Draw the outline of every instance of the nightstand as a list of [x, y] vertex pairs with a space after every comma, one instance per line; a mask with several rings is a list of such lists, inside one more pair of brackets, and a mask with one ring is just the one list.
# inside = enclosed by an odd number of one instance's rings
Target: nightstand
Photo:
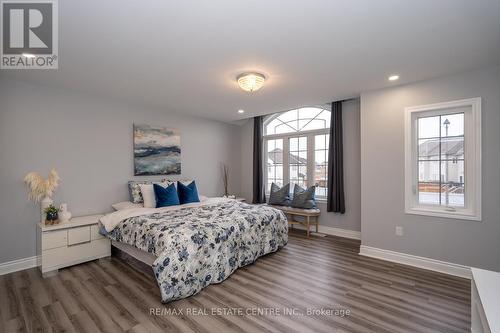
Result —
[[85, 216], [72, 218], [69, 222], [48, 226], [38, 222], [37, 229], [37, 253], [40, 259], [39, 264], [39, 268], [44, 275], [49, 272], [56, 272], [61, 268], [104, 257], [110, 256], [111, 252], [111, 241], [99, 233], [99, 220], [102, 215]]

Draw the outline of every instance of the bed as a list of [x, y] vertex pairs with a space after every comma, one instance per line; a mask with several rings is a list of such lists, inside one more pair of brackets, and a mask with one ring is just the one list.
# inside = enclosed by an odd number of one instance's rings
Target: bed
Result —
[[202, 202], [154, 209], [138, 208], [121, 210], [104, 216], [101, 220], [107, 235], [115, 246], [144, 262], [152, 263], [152, 268], [160, 289], [162, 301], [164, 303], [194, 295], [208, 285], [222, 282], [238, 268], [252, 263], [260, 257], [278, 250], [288, 243], [288, 228], [286, 216], [280, 210], [264, 205], [251, 205], [226, 198], [210, 198]]

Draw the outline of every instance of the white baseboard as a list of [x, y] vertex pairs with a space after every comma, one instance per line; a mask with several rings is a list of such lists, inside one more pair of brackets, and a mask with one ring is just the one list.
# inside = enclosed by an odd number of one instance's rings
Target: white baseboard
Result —
[[411, 266], [434, 271], [456, 276], [471, 279], [471, 272], [470, 267], [453, 263], [441, 261], [429, 258], [423, 257], [387, 250], [363, 245], [361, 245], [359, 254], [365, 256]]
[[[360, 240], [361, 238], [361, 232], [357, 231], [326, 226], [319, 225], [319, 233], [347, 238], [351, 239]], [[304, 226], [300, 225], [294, 225], [294, 228], [304, 230], [306, 229]], [[311, 226], [310, 229], [311, 231], [315, 231], [315, 226]]]
[[0, 275], [4, 275], [10, 273], [35, 267], [39, 266], [38, 265], [39, 260], [37, 256], [33, 256], [33, 257], [24, 258], [7, 262], [3, 263], [0, 263]]

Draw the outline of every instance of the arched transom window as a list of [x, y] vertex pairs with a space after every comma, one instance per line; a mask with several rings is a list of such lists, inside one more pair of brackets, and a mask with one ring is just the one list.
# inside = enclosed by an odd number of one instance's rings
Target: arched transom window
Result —
[[327, 193], [328, 148], [329, 144], [330, 111], [316, 107], [305, 107], [268, 116], [264, 122], [264, 174], [267, 194], [273, 182], [280, 186], [289, 183], [291, 192], [296, 184], [304, 188], [316, 184], [316, 196], [325, 198]]

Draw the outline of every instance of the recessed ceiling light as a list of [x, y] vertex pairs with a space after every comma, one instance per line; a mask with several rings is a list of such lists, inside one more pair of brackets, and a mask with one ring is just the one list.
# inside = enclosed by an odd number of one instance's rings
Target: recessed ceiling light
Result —
[[264, 85], [265, 77], [263, 74], [257, 73], [242, 73], [244, 74], [240, 74], [237, 78], [237, 81], [241, 89], [248, 92], [251, 92], [259, 90]]
[[390, 76], [389, 76], [388, 80], [391, 81], [395, 81], [399, 79], [399, 75], [392, 75]]
[[238, 112], [239, 114], [243, 114], [245, 111], [243, 109], [239, 109]]
[[35, 55], [33, 54], [26, 53], [22, 53], [22, 57], [23, 56], [27, 58], [35, 58]]

